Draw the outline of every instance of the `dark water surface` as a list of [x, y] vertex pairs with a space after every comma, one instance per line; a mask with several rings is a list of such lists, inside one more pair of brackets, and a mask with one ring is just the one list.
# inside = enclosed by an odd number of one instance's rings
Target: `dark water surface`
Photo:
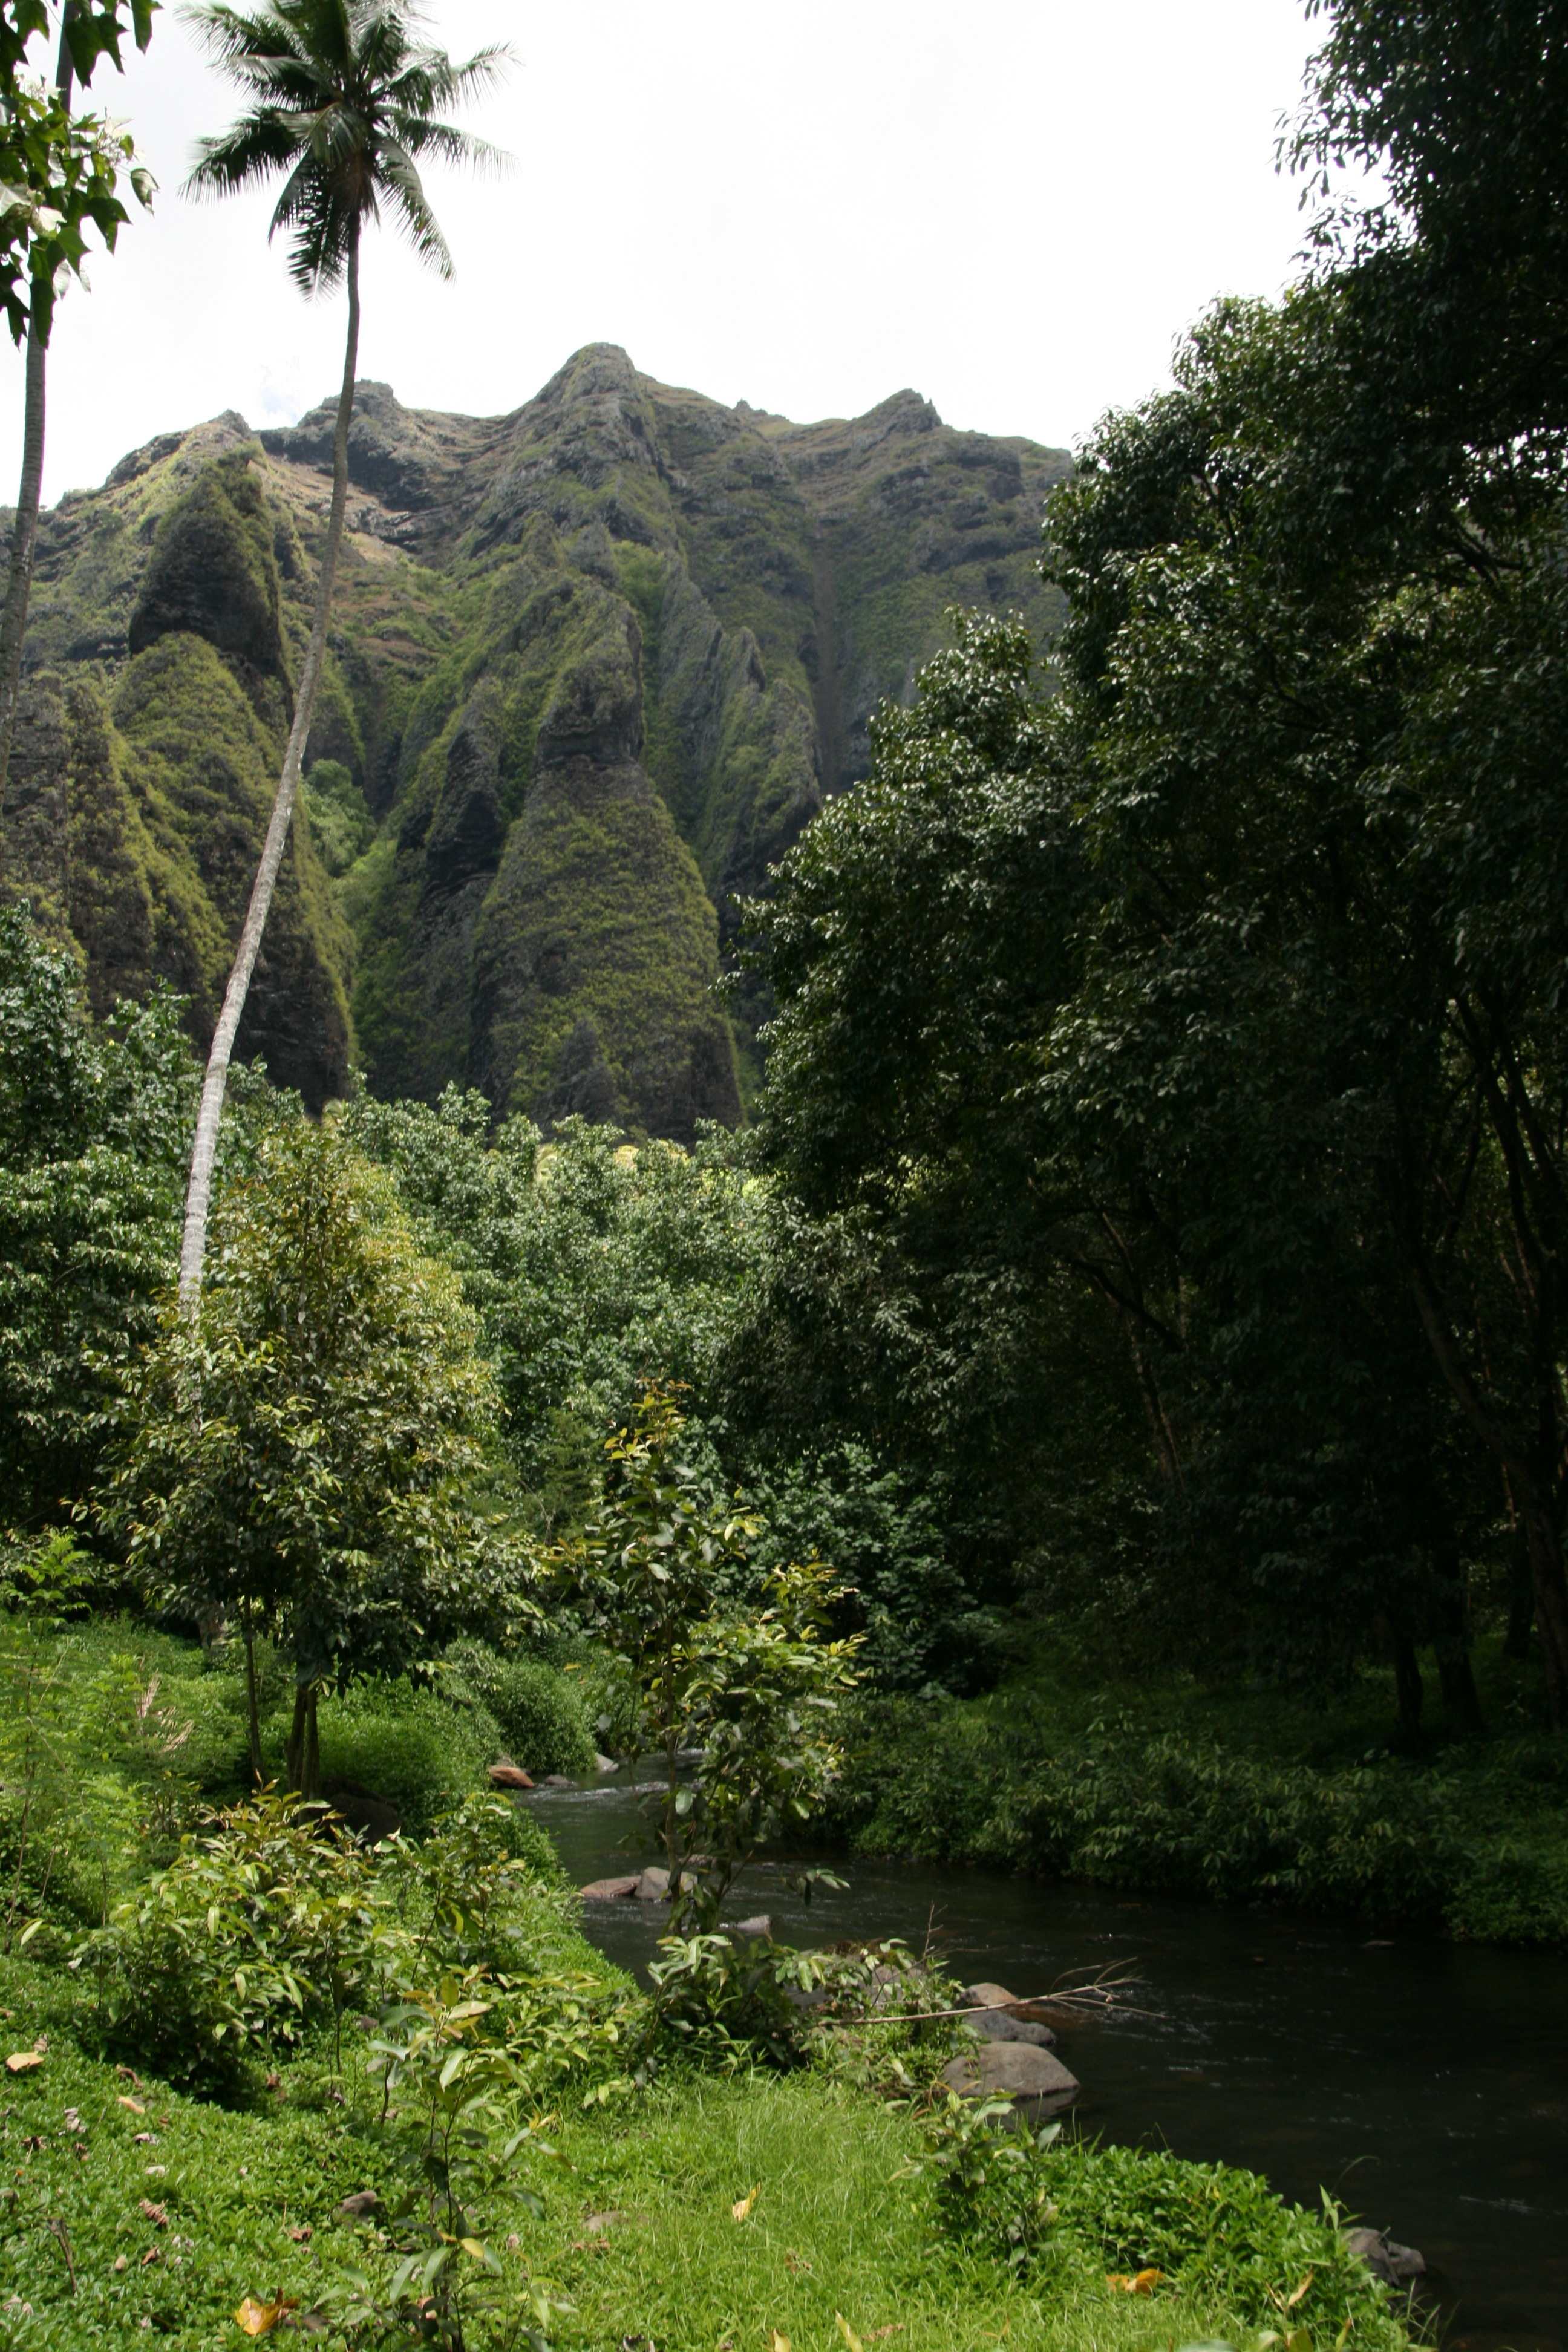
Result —
[[[1023, 1998], [1115, 1963], [1136, 1967], [1142, 2014], [1082, 2025], [1061, 2036], [1061, 2054], [1085, 2086], [1076, 2112], [1082, 2128], [1117, 2142], [1165, 2145], [1182, 2157], [1247, 2166], [1291, 2200], [1315, 2204], [1321, 2185], [1361, 2218], [1423, 2252], [1447, 2324], [1450, 2352], [1568, 2352], [1568, 1959], [1405, 1937], [1376, 1943], [1357, 1925], [1159, 1897], [1131, 1902], [1102, 1890], [925, 1864], [837, 1859], [849, 1890], [803, 1906], [764, 1867], [742, 1881], [731, 1916], [768, 1911], [781, 1939], [806, 1945], [899, 1935], [919, 1949], [926, 1941], [963, 1980], [995, 1979]], [[597, 1781], [527, 1799], [577, 1884], [641, 1866], [635, 1801], [626, 1782]], [[607, 1956], [638, 1972], [653, 1953], [664, 1906], [626, 1901], [584, 1906], [585, 1931]]]

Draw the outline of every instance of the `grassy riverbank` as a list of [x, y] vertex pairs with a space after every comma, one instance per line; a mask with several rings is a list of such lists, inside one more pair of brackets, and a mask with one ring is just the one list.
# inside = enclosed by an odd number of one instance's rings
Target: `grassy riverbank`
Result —
[[1217, 1693], [1192, 1685], [1091, 1690], [1036, 1670], [970, 1702], [871, 1701], [862, 1706], [830, 1828], [864, 1853], [897, 1853], [1228, 1900], [1259, 1900], [1415, 1922], [1459, 1937], [1548, 1945], [1568, 1939], [1568, 1741], [1539, 1730], [1539, 1697], [1528, 1675], [1491, 1650], [1479, 1664], [1490, 1738], [1462, 1740], [1437, 1719], [1425, 1746], [1401, 1748], [1391, 1723], [1386, 1678], [1368, 1675], [1327, 1708], [1268, 1691]]
[[[680, 2075], [602, 2108], [563, 2102], [548, 2135], [556, 2157], [529, 2165], [544, 2213], [521, 2214], [499, 2257], [511, 2286], [529, 2282], [555, 2305], [550, 2338], [561, 2347], [652, 2341], [675, 2352], [767, 2345], [780, 2333], [800, 2352], [847, 2352], [838, 2314], [859, 2340], [943, 2352], [1005, 2342], [1051, 2352], [1104, 2352], [1216, 2337], [1247, 2347], [1310, 2271], [1314, 2280], [1294, 2315], [1325, 2346], [1352, 2319], [1355, 2344], [1396, 2352], [1408, 2341], [1397, 2306], [1339, 2246], [1321, 2218], [1283, 2206], [1251, 2175], [1068, 2145], [1054, 2154], [1055, 2246], [1041, 2268], [1020, 2273], [988, 2239], [950, 2227], [934, 2184], [907, 2169], [924, 2147], [919, 2116], [809, 2069], [795, 2074]], [[144, 2331], [189, 2352], [240, 2337], [231, 2317], [245, 2301], [292, 2300], [331, 2342], [363, 2341], [330, 2325], [333, 2304], [392, 2268], [391, 2234], [340, 2216], [343, 2198], [384, 2182], [388, 2148], [364, 2100], [327, 2098], [309, 2060], [279, 2070], [275, 2087], [234, 2108], [192, 2098], [143, 2073], [132, 2078], [79, 2046], [69, 1990], [55, 1973], [12, 1961], [0, 1970], [8, 2047], [47, 2043], [42, 2064], [5, 2083], [2, 2138], [8, 2185], [0, 2226], [0, 2341], [19, 2348], [121, 2345]], [[1163, 2272], [1151, 2299], [1108, 2287], [1106, 2273]], [[516, 2335], [479, 2330], [469, 2344], [500, 2347]], [[735, 2221], [733, 2204], [757, 2189], [750, 2218]]]
[[[1411, 2340], [1401, 2306], [1342, 2245], [1329, 2218], [1284, 2206], [1255, 2176], [1073, 2139], [1031, 2150], [951, 2113], [933, 2084], [960, 2029], [903, 2029], [903, 2081], [844, 2034], [804, 2028], [786, 2071], [755, 2063], [743, 2041], [710, 2036], [706, 2064], [579, 1933], [575, 1903], [537, 1828], [484, 1803], [379, 1859], [337, 1849], [261, 1808], [220, 1825], [209, 1812], [233, 1767], [238, 1720], [231, 1666], [123, 1621], [39, 1634], [8, 1622], [9, 1759], [1, 1804], [8, 1893], [0, 1984], [0, 2344], [27, 2352], [157, 2341], [192, 2352], [242, 2340], [239, 2313], [358, 2351], [424, 2338], [400, 2267], [479, 2231], [487, 2258], [465, 2256], [475, 2294], [500, 2300], [464, 2321], [463, 2352], [658, 2346], [661, 2352], [905, 2352], [1027, 2346], [1044, 2352], [1125, 2352], [1215, 2339], [1253, 2352], [1285, 2309], [1311, 2346], [1400, 2352]], [[336, 1727], [363, 1767], [401, 1772], [404, 1796], [462, 1797], [474, 1737], [460, 1709], [391, 1699]], [[432, 2211], [430, 2155], [448, 2051], [476, 2069], [480, 2181], [459, 2221]], [[367, 2189], [382, 2201], [364, 2217], [342, 2209]], [[241, 2041], [213, 2034], [243, 2016]]]

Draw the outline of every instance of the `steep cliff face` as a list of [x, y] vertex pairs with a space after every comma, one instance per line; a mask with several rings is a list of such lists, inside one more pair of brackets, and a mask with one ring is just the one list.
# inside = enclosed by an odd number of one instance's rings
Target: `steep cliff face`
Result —
[[[734, 1119], [752, 1062], [745, 1003], [727, 1017], [714, 990], [738, 896], [752, 892], [824, 799], [866, 772], [868, 717], [884, 696], [906, 696], [952, 604], [1022, 610], [1042, 629], [1055, 617], [1034, 568], [1044, 497], [1068, 467], [1064, 454], [951, 430], [910, 392], [858, 420], [805, 426], [653, 383], [613, 346], [589, 346], [512, 415], [479, 420], [405, 410], [385, 385], [361, 384], [351, 441], [351, 516], [327, 675], [309, 750], [327, 865], [344, 838], [370, 844], [332, 882], [310, 845], [309, 792], [246, 1038], [315, 1100], [342, 1083], [351, 1041], [376, 1091], [432, 1095], [454, 1079], [548, 1122], [574, 1112], [681, 1139], [702, 1118]], [[208, 1030], [239, 919], [300, 665], [329, 488], [331, 416], [330, 407], [254, 438], [238, 416], [157, 440], [45, 520], [29, 650], [33, 752], [13, 768], [5, 864], [81, 942], [95, 994], [166, 972], [193, 995], [193, 1027]]]
[[[261, 845], [291, 710], [277, 516], [252, 468], [257, 446], [236, 417], [125, 460], [95, 498], [72, 499], [44, 520], [27, 675], [6, 794], [0, 878], [8, 892], [26, 891], [46, 926], [80, 949], [90, 1001], [102, 1014], [121, 994], [141, 997], [161, 977], [189, 998], [192, 1039], [205, 1050], [216, 1019]], [[350, 1034], [345, 981], [352, 942], [303, 827], [291, 841], [238, 1042], [242, 1055], [265, 1056], [274, 1076], [317, 1107], [348, 1083]], [[285, 533], [287, 559], [301, 570], [304, 558]]]

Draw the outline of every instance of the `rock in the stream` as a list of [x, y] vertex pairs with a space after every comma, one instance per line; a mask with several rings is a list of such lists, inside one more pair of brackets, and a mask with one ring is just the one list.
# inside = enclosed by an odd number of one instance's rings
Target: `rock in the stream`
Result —
[[1079, 2093], [1079, 2083], [1058, 2059], [1047, 2052], [1026, 2043], [994, 2042], [972, 2055], [955, 2058], [942, 2070], [942, 2079], [963, 2097], [978, 2099], [994, 2097], [1008, 2099], [1029, 2119], [1035, 2122], [1070, 2105]]
[[605, 1902], [632, 1897], [637, 1895], [640, 1882], [638, 1874], [601, 1878], [584, 1886], [579, 1892], [584, 1902]]
[[563, 1789], [574, 1789], [576, 1785], [575, 1781], [569, 1776], [562, 1774], [552, 1774], [544, 1777], [542, 1785], [546, 1788]]
[[975, 2006], [979, 2011], [967, 2021], [990, 2040], [1026, 2042], [1043, 2049], [1055, 2046], [1056, 2037], [1048, 2019], [1036, 2003], [1016, 2000], [1008, 1990], [992, 1982], [981, 1982], [963, 1989], [963, 2001]]
[[1054, 2047], [1057, 2036], [1049, 2027], [1020, 2021], [1000, 2009], [984, 2009], [972, 2015], [964, 2021], [988, 2040], [999, 2042], [1016, 2042], [1045, 2049]]
[[1358, 2227], [1342, 2232], [1347, 2248], [1363, 2260], [1375, 2275], [1393, 2287], [1405, 2286], [1426, 2272], [1425, 2259], [1419, 2252], [1393, 2241], [1387, 2234], [1367, 2227]]
[[[662, 1901], [668, 1891], [669, 1873], [662, 1866], [649, 1866], [643, 1871], [636, 1887], [637, 1899], [643, 1901]], [[698, 1881], [691, 1872], [682, 1874], [681, 1890], [695, 1889]]]
[[721, 1932], [752, 1937], [772, 1937], [772, 1918], [766, 1915], [758, 1915], [739, 1922], [721, 1923]]
[[616, 1773], [620, 1768], [616, 1760], [595, 1750], [594, 1760], [595, 1769], [601, 1774]]
[[507, 1758], [489, 1765], [488, 1776], [492, 1785], [498, 1788], [527, 1790], [533, 1788], [534, 1784], [531, 1779], [522, 1769]]

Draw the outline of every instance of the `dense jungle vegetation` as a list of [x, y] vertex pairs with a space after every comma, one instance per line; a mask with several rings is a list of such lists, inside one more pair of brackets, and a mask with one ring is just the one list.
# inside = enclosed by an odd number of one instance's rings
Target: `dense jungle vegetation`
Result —
[[[898, 1947], [805, 1954], [722, 1930], [730, 1880], [764, 1847], [811, 1875], [814, 1841], [1409, 1920], [1449, 1935], [1552, 1944], [1568, 1937], [1568, 1158], [1565, 500], [1568, 16], [1561, 6], [1338, 0], [1289, 156], [1319, 207], [1310, 267], [1280, 304], [1221, 303], [1184, 344], [1172, 389], [1102, 423], [1047, 504], [1042, 572], [1060, 632], [964, 610], [906, 705], [881, 708], [869, 779], [826, 804], [745, 910], [743, 993], [773, 1013], [750, 1125], [632, 1142], [616, 1119], [501, 1118], [482, 1091], [305, 1104], [255, 1066], [231, 1081], [199, 1297], [173, 1294], [199, 1075], [174, 992], [91, 1006], [79, 961], [19, 896], [0, 916], [0, 1993], [7, 2022], [0, 2327], [20, 2347], [306, 2330], [352, 2346], [802, 2343], [1145, 2347], [1150, 2338], [1396, 2352], [1415, 2323], [1321, 2216], [1283, 2206], [1252, 2176], [1020, 2126], [945, 2091], [960, 1989]], [[543, 1833], [486, 1785], [495, 1763], [584, 1772], [601, 1748], [661, 1759], [649, 1827], [667, 1872], [664, 1956], [639, 1988], [591, 1948]], [[331, 760], [305, 785], [330, 865], [358, 856], [374, 820]], [[1383, 207], [1335, 209], [1344, 156], [1384, 169]]]

